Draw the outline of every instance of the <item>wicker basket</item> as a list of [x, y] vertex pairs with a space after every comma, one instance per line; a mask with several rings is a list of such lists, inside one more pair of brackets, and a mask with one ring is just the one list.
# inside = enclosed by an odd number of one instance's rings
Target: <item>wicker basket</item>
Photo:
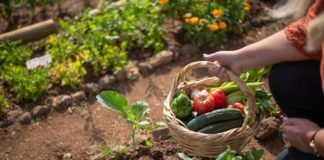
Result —
[[206, 134], [193, 131], [189, 130], [184, 123], [180, 120], [176, 118], [171, 109], [171, 105], [173, 97], [178, 91], [182, 89], [186, 90], [192, 88], [206, 86], [214, 84], [220, 83], [219, 79], [215, 77], [205, 78], [195, 81], [187, 81], [185, 76], [189, 72], [194, 69], [201, 68], [207, 68], [211, 65], [216, 65], [212, 63], [205, 61], [198, 61], [189, 64], [183, 68], [181, 72], [176, 76], [174, 80], [170, 91], [164, 103], [164, 115], [166, 119], [170, 132], [175, 141], [182, 146], [185, 151], [192, 156], [211, 157], [215, 158], [217, 155], [226, 150], [228, 144], [232, 148], [230, 149], [240, 150], [250, 141], [254, 134], [255, 130], [256, 130], [261, 119], [257, 113], [254, 95], [254, 92], [242, 82], [240, 78], [230, 71], [228, 71], [229, 76], [231, 81], [236, 83], [247, 98], [247, 103], [245, 109], [246, 118], [241, 128], [235, 128], [224, 132], [215, 134]]

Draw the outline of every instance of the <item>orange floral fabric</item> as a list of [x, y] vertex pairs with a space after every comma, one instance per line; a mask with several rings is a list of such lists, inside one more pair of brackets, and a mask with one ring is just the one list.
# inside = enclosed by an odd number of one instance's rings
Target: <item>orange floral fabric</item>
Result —
[[284, 32], [287, 38], [292, 44], [294, 46], [302, 53], [307, 56], [313, 59], [321, 61], [320, 72], [322, 83], [322, 88], [324, 94], [324, 46], [324, 42], [322, 48], [322, 49], [317, 51], [314, 53], [310, 53], [306, 52], [304, 48], [306, 44], [306, 34], [308, 23], [311, 20], [324, 11], [324, 0], [316, 0], [312, 6], [308, 9], [307, 15], [300, 19], [287, 26], [284, 30]]
[[324, 11], [324, 0], [316, 0], [314, 4], [312, 5], [308, 11], [307, 15], [300, 19], [287, 26], [284, 30], [285, 34], [287, 38], [299, 51], [305, 55], [315, 59], [320, 60], [322, 55], [321, 51], [317, 51], [316, 53], [307, 53], [304, 49], [305, 44], [306, 46], [306, 34], [307, 26], [309, 21], [314, 18], [318, 15], [323, 11]]

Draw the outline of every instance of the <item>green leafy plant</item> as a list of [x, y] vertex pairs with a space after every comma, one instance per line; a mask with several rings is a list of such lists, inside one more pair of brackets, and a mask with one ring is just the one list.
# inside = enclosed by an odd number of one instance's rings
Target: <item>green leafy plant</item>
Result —
[[100, 154], [106, 158], [109, 158], [107, 157], [111, 154], [112, 150], [112, 145], [113, 144], [109, 143], [103, 146], [98, 146], [97, 149], [99, 150]]
[[149, 140], [145, 140], [145, 144], [147, 148], [152, 148], [153, 147], [153, 143]]
[[20, 66], [14, 66], [16, 67], [6, 68], [2, 74], [4, 79], [6, 83], [8, 83], [11, 88], [10, 90], [16, 94], [16, 98], [19, 100], [30, 100], [35, 101], [40, 97], [47, 87], [48, 81], [48, 71], [47, 69], [39, 68], [28, 70], [24, 67]]
[[134, 102], [130, 107], [125, 97], [117, 92], [115, 91], [104, 91], [97, 95], [97, 100], [101, 105], [105, 107], [113, 110], [119, 113], [122, 117], [126, 119], [132, 131], [131, 136], [133, 141], [134, 149], [136, 144], [135, 141], [135, 135], [140, 128], [139, 122], [149, 111], [147, 102], [142, 101], [138, 101]]
[[262, 156], [263, 156], [264, 152], [263, 150], [257, 150], [254, 148], [251, 149], [251, 151], [243, 152], [238, 152], [231, 150], [229, 146], [228, 147], [228, 148], [215, 159], [218, 160], [261, 160]]
[[62, 63], [54, 65], [50, 70], [50, 78], [51, 82], [55, 84], [56, 83], [60, 84], [62, 86], [69, 86], [73, 88], [75, 88], [82, 82], [82, 78], [87, 72], [79, 58], [74, 61], [70, 58], [66, 59], [68, 60], [62, 62]]
[[13, 66], [20, 65], [24, 65], [26, 60], [31, 57], [32, 53], [33, 53], [30, 44], [28, 44], [24, 46], [20, 46], [21, 42], [19, 41], [6, 41], [0, 43], [0, 71], [3, 71], [5, 67], [6, 68], [9, 68]]
[[31, 15], [29, 15], [33, 18], [35, 14], [35, 10], [36, 6], [40, 5], [44, 5], [49, 4], [49, 3], [54, 0], [4, 0], [0, 2], [0, 12], [3, 17], [6, 18], [9, 23], [11, 23], [12, 19], [12, 14], [17, 10], [24, 7], [29, 7], [31, 10]]
[[[8, 41], [0, 43], [0, 68], [1, 76], [4, 82], [10, 87], [10, 91], [15, 92], [17, 100], [29, 100], [36, 101], [42, 94], [47, 87], [48, 81], [48, 70], [46, 69], [39, 68], [31, 70], [27, 70], [25, 66], [25, 62], [32, 56], [32, 50], [30, 44], [25, 45], [21, 45], [20, 41], [14, 41], [16, 42]], [[1, 97], [3, 103], [5, 105], [5, 99]]]
[[[238, 152], [234, 150], [231, 150], [230, 146], [228, 146], [227, 149], [216, 157], [216, 160], [261, 160], [264, 153], [264, 151], [262, 150], [257, 150], [254, 148], [253, 147], [250, 151], [242, 152]], [[194, 157], [192, 158], [186, 155], [185, 153], [181, 152], [176, 155], [182, 160], [196, 160], [198, 159]]]
[[[6, 99], [4, 91], [2, 86], [0, 86], [0, 112], [1, 110], [1, 109], [6, 108], [9, 106], [8, 100]], [[1, 83], [1, 79], [0, 81]]]
[[245, 17], [246, 13], [250, 10], [250, 6], [249, 1], [245, 0], [221, 0], [217, 1], [199, 0], [160, 0], [160, 3], [165, 11], [166, 15], [172, 19], [180, 20], [185, 31], [184, 39], [188, 42], [194, 43], [200, 46], [207, 44], [210, 48], [216, 44], [222, 43], [227, 40], [227, 33], [232, 30], [236, 29], [241, 30], [241, 25]]

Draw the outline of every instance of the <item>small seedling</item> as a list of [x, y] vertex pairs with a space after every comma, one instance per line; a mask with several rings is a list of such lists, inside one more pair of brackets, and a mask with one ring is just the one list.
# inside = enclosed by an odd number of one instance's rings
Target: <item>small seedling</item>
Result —
[[103, 91], [96, 97], [98, 102], [103, 106], [109, 109], [111, 109], [121, 114], [122, 117], [126, 119], [132, 131], [131, 135], [133, 142], [134, 148], [134, 150], [136, 145], [135, 140], [135, 135], [140, 128], [139, 124], [141, 119], [149, 112], [148, 105], [146, 102], [142, 101], [137, 101], [130, 106], [129, 106], [127, 101], [125, 97], [117, 92], [115, 91]]

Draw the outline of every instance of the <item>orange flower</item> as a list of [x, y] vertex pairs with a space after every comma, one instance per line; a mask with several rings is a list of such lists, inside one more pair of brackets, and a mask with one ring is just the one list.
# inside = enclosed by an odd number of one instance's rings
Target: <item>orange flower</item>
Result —
[[170, 0], [159, 0], [159, 3], [163, 5], [167, 4], [169, 1]]
[[190, 23], [193, 24], [198, 24], [199, 20], [199, 18], [197, 17], [194, 17], [190, 18]]
[[224, 11], [220, 9], [214, 9], [212, 12], [212, 13], [215, 19], [216, 18], [221, 17], [224, 13]]
[[251, 9], [251, 5], [248, 3], [246, 3], [244, 8], [246, 12], [249, 12]]
[[221, 21], [219, 24], [219, 28], [223, 30], [227, 29], [227, 25], [225, 21]]
[[191, 19], [189, 18], [185, 18], [184, 21], [186, 23], [190, 23], [191, 21]]
[[210, 31], [212, 31], [213, 32], [218, 30], [219, 28], [218, 24], [210, 24], [209, 27]]

